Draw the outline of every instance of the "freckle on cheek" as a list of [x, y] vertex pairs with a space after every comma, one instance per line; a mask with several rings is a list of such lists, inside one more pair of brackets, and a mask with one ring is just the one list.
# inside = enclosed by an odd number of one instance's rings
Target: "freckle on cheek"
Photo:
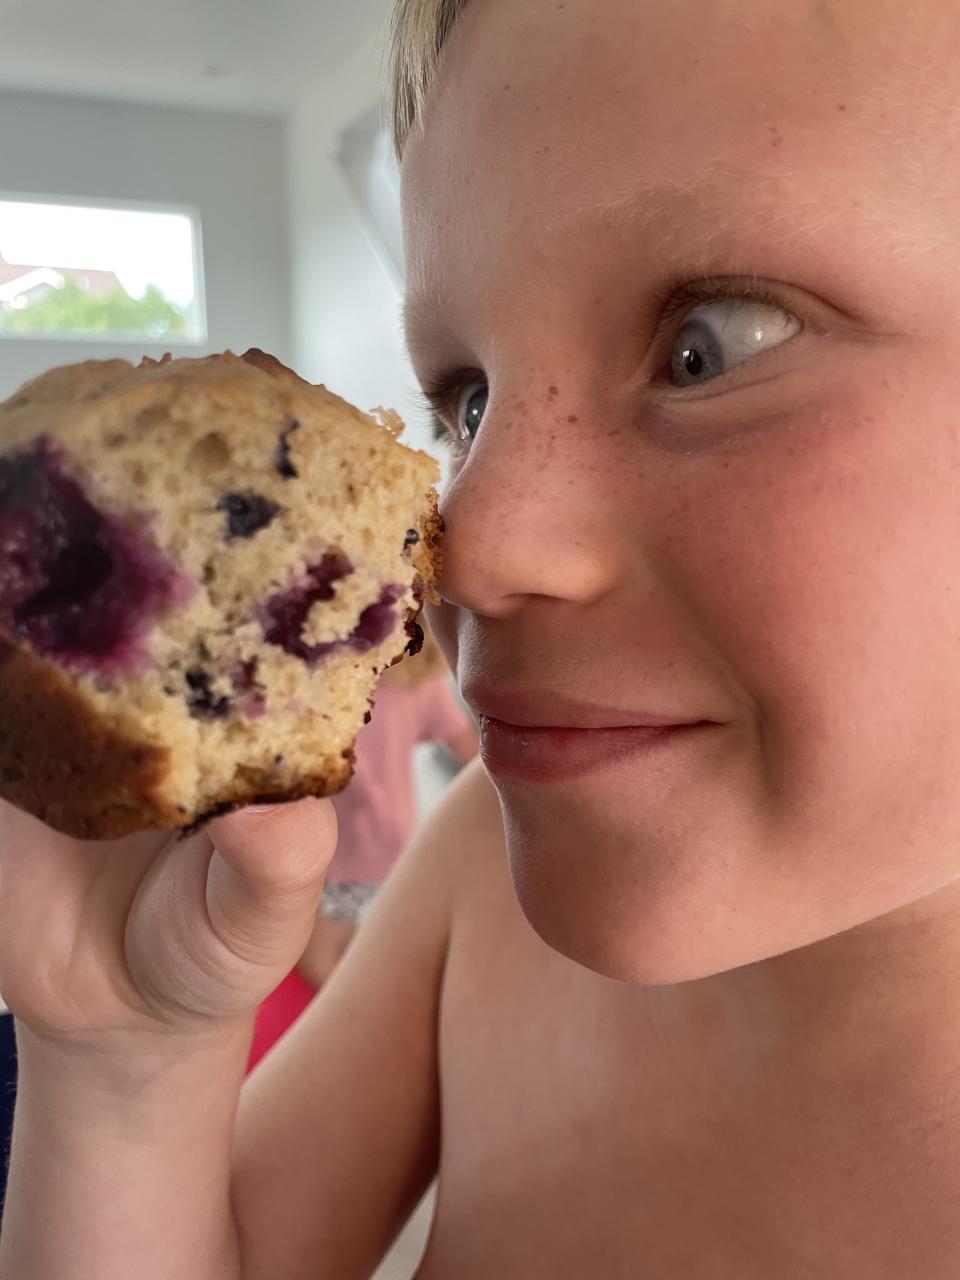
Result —
[[578, 423], [579, 420], [577, 415], [571, 415], [567, 417], [567, 422], [572, 425]]
[[551, 385], [548, 389], [548, 394], [549, 398], [555, 398], [559, 396], [559, 389], [556, 385]]

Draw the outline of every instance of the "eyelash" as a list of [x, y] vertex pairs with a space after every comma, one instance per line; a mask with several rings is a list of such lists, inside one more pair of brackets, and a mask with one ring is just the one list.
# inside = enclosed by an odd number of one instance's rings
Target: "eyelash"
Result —
[[[694, 279], [679, 277], [669, 283], [655, 296], [654, 301], [659, 317], [653, 333], [653, 344], [659, 344], [680, 317], [684, 317], [696, 307], [713, 302], [740, 299], [783, 311], [790, 311], [783, 297], [753, 278], [700, 277]], [[462, 446], [466, 444], [447, 423], [443, 415], [459, 393], [473, 382], [485, 381], [481, 370], [460, 368], [451, 370], [425, 382], [418, 398], [421, 409], [426, 413], [435, 441], [451, 446]]]
[[483, 381], [482, 371], [461, 368], [451, 370], [424, 382], [422, 389], [417, 395], [419, 406], [426, 415], [435, 441], [452, 446], [466, 444], [447, 423], [442, 414], [448, 409], [460, 392], [472, 382]]

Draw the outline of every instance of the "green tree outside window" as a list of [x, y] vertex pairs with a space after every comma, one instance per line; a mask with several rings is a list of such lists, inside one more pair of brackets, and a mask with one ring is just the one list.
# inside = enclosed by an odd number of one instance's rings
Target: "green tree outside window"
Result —
[[25, 334], [62, 332], [107, 333], [135, 333], [163, 337], [187, 334], [187, 315], [168, 300], [157, 286], [150, 284], [141, 298], [134, 299], [120, 286], [108, 293], [96, 295], [84, 291], [75, 280], [67, 279], [62, 287], [53, 289], [21, 308], [0, 307], [0, 332]]

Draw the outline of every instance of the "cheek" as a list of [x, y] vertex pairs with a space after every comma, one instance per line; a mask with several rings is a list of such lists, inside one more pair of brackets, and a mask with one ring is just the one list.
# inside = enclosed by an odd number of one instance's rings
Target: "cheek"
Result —
[[764, 742], [770, 788], [807, 806], [813, 791], [835, 800], [844, 785], [851, 806], [860, 798], [874, 803], [906, 760], [918, 772], [934, 761], [943, 769], [943, 708], [960, 696], [960, 586], [955, 585], [960, 557], [960, 486], [952, 432], [934, 422], [885, 417], [874, 404], [860, 402], [738, 457], [704, 464], [704, 485], [665, 523], [668, 533], [661, 547], [667, 579], [693, 614], [735, 682], [753, 703]]
[[695, 636], [710, 645], [716, 686], [740, 691], [743, 709], [712, 757], [694, 757], [670, 786], [661, 776], [593, 780], [567, 789], [547, 807], [524, 792], [505, 796], [510, 858], [517, 893], [529, 921], [550, 945], [600, 973], [630, 981], [678, 982], [808, 944], [920, 899], [956, 877], [960, 826], [960, 734], [950, 710], [960, 697], [960, 486], [950, 431], [851, 407], [735, 457], [686, 462], [650, 491], [671, 494], [658, 511], [647, 503], [653, 535], [646, 544], [664, 588], [689, 621], [689, 657]]

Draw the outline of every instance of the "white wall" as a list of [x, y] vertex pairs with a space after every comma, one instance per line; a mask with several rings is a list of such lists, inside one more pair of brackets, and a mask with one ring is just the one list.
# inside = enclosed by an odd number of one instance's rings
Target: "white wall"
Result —
[[343, 134], [378, 105], [382, 92], [381, 68], [382, 44], [371, 42], [361, 48], [303, 100], [288, 119], [287, 146], [290, 187], [290, 218], [295, 366], [302, 375], [321, 382], [365, 409], [381, 405], [398, 410], [408, 423], [407, 441], [421, 448], [435, 449], [423, 413], [417, 409], [416, 383], [403, 347], [400, 319], [399, 274], [371, 233], [338, 158]]
[[[0, 192], [183, 204], [199, 208], [202, 224], [209, 342], [203, 347], [176, 348], [185, 355], [259, 346], [288, 362], [292, 359], [284, 123], [262, 118], [0, 91]], [[136, 360], [143, 354], [161, 355], [166, 348], [145, 343], [63, 342], [7, 337], [0, 340], [0, 400], [28, 378], [56, 364], [119, 355]]]

